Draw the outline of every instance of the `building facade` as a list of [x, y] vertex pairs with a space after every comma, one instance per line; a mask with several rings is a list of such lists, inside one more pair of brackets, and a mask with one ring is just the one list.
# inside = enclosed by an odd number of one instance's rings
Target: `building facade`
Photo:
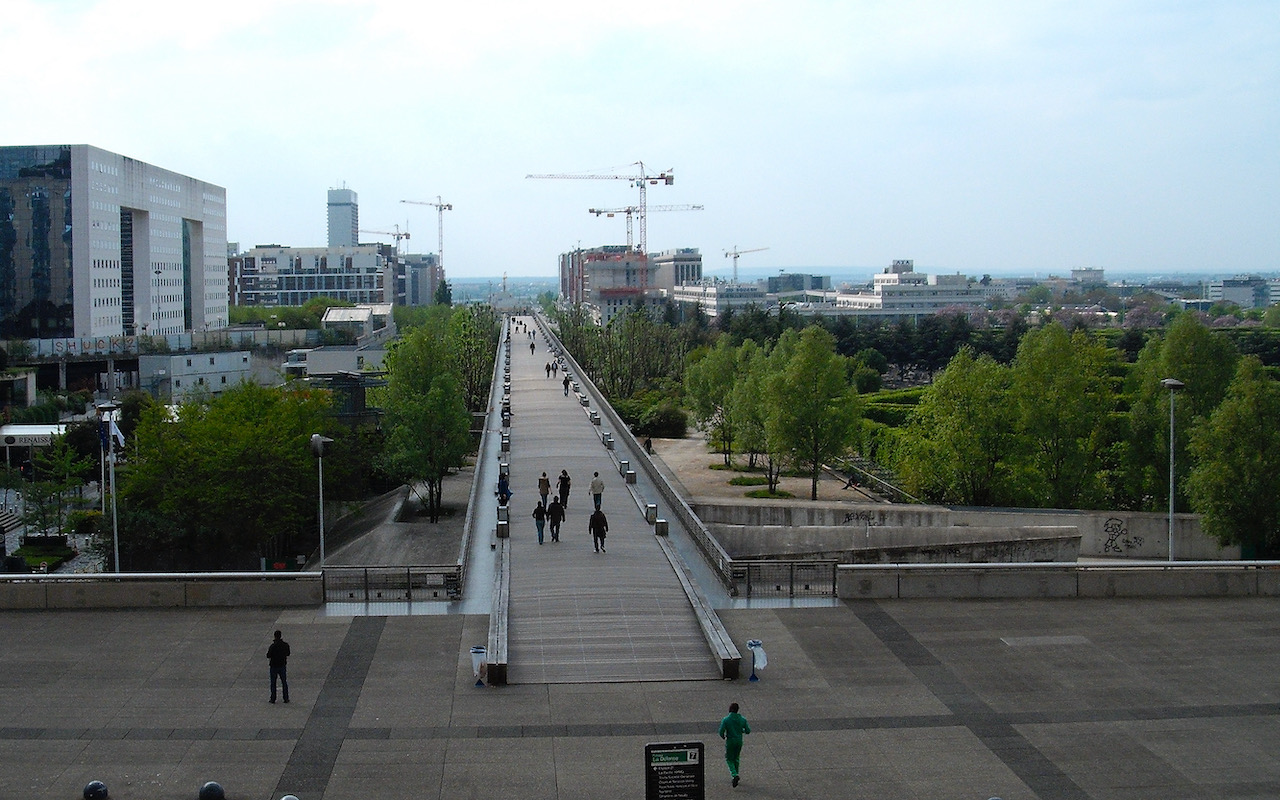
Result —
[[226, 191], [221, 187], [88, 145], [0, 146], [0, 337], [32, 340], [167, 335], [227, 325]]
[[253, 377], [249, 351], [219, 351], [215, 352], [194, 352], [182, 354], [146, 354], [138, 356], [139, 370], [139, 382], [142, 389], [159, 399], [180, 402], [188, 398], [209, 395], [217, 395], [246, 381], [252, 381]]
[[395, 286], [397, 263], [393, 245], [365, 244], [352, 246], [297, 248], [271, 244], [257, 246], [229, 260], [231, 265], [232, 295], [237, 306], [299, 306], [314, 298], [329, 297], [359, 304], [393, 302], [385, 296], [385, 286]]
[[678, 286], [691, 283], [699, 283], [703, 280], [702, 269], [702, 257], [698, 248], [677, 248], [649, 255], [655, 271], [654, 278], [656, 288], [670, 290]]
[[344, 188], [328, 190], [328, 247], [352, 247], [358, 244], [358, 233], [359, 229], [357, 192]]
[[606, 325], [619, 313], [635, 306], [657, 306], [663, 303], [663, 294], [656, 286], [654, 265], [648, 256], [621, 245], [614, 245], [571, 251], [560, 256], [560, 278], [561, 298], [572, 304], [583, 304], [599, 324]]

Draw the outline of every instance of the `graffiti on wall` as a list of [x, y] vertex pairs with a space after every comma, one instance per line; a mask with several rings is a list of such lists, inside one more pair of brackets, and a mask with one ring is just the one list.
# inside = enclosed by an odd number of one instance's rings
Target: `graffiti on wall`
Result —
[[1103, 531], [1106, 537], [1103, 549], [1104, 553], [1115, 553], [1122, 554], [1127, 551], [1139, 549], [1144, 545], [1144, 537], [1136, 535], [1130, 535], [1128, 527], [1122, 519], [1111, 517], [1106, 520], [1103, 527]]

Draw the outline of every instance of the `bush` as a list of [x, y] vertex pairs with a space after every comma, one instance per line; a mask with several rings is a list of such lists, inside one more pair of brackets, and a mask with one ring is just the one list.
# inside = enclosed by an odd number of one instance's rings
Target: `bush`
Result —
[[69, 512], [67, 520], [67, 529], [69, 533], [80, 535], [92, 535], [98, 531], [103, 516], [100, 510], [76, 510]]
[[760, 486], [768, 484], [768, 478], [764, 476], [738, 476], [728, 481], [729, 485], [738, 486]]
[[26, 544], [14, 551], [14, 555], [23, 559], [31, 570], [40, 570], [42, 564], [47, 564], [48, 571], [52, 572], [63, 563], [69, 560], [75, 555], [75, 551], [71, 548], [64, 545], [48, 544]]
[[765, 499], [777, 499], [794, 498], [793, 494], [784, 490], [779, 490], [776, 492], [770, 492], [767, 488], [752, 491], [744, 493], [746, 497]]
[[656, 406], [651, 407], [643, 413], [638, 424], [635, 429], [638, 435], [651, 436], [656, 436], [660, 438], [684, 438], [687, 432], [688, 420], [686, 412], [668, 400]]

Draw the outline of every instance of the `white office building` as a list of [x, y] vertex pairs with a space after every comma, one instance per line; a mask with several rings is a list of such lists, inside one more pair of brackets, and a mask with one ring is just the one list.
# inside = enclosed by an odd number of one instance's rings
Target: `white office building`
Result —
[[226, 192], [221, 187], [88, 145], [0, 146], [0, 336], [11, 339], [81, 341], [145, 335], [168, 335], [226, 326], [228, 318]]
[[344, 187], [328, 190], [328, 246], [333, 247], [350, 247], [358, 244], [359, 226], [357, 193]]

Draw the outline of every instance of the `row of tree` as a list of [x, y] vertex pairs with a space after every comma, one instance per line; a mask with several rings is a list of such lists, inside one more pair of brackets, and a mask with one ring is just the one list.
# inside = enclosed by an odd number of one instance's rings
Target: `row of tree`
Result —
[[699, 425], [709, 432], [729, 465], [734, 452], [746, 455], [751, 466], [763, 465], [770, 492], [776, 492], [781, 472], [787, 468], [810, 476], [812, 500], [817, 498], [818, 477], [824, 465], [844, 454], [857, 429], [861, 404], [848, 376], [849, 361], [835, 352], [834, 338], [822, 328], [813, 325], [800, 332], [787, 329], [774, 344], [759, 345], [751, 338], [736, 346], [725, 336], [713, 346], [692, 353], [685, 374], [686, 399]]
[[[1202, 513], [1204, 528], [1224, 543], [1237, 543], [1262, 553], [1274, 553], [1280, 541], [1280, 437], [1274, 422], [1280, 389], [1256, 357], [1239, 355], [1229, 339], [1208, 329], [1191, 314], [1175, 320], [1165, 337], [1149, 339], [1131, 366], [1093, 336], [1052, 324], [1025, 334], [1010, 365], [964, 348], [925, 391], [907, 425], [898, 428], [870, 425], [869, 447], [905, 481], [907, 490], [931, 501], [973, 505], [1162, 510], [1168, 503], [1170, 401], [1174, 403], [1175, 506]], [[1174, 399], [1161, 380], [1173, 378], [1185, 385]]]

